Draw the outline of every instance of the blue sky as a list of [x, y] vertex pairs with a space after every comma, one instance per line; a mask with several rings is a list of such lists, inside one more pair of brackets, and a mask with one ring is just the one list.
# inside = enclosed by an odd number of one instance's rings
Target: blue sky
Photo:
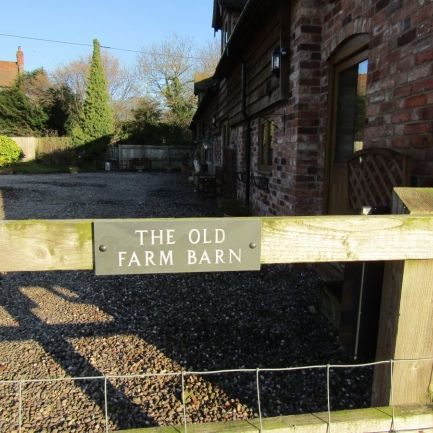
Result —
[[[81, 43], [91, 45], [94, 38], [98, 38], [102, 45], [133, 50], [139, 50], [173, 35], [190, 36], [197, 46], [213, 39], [213, 30], [211, 26], [213, 0], [54, 0], [15, 0], [2, 3], [2, 21], [0, 33], [5, 34]], [[0, 60], [14, 61], [18, 45], [23, 47], [26, 71], [42, 67], [49, 71], [80, 57], [91, 53], [92, 47], [58, 44], [12, 37], [0, 36]], [[137, 54], [111, 50], [112, 54], [119, 58], [124, 65], [134, 65]]]

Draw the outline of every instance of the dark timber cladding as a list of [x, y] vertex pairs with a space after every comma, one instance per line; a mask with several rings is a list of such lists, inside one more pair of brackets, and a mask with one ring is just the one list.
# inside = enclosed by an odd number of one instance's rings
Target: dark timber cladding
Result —
[[[273, 26], [260, 27], [250, 35], [240, 27], [234, 35], [239, 34], [246, 38], [252, 38], [260, 44], [249, 44], [246, 50], [237, 49], [235, 39], [232, 47], [229, 43], [225, 61], [221, 62], [219, 68], [230, 67], [230, 75], [221, 79], [219, 98], [219, 107], [218, 118], [228, 117], [230, 124], [234, 124], [242, 120], [241, 113], [241, 65], [239, 58], [243, 59], [246, 64], [246, 85], [247, 89], [246, 108], [248, 115], [253, 115], [280, 99], [279, 88], [279, 77], [271, 75], [269, 57], [266, 53], [271, 53], [275, 46], [279, 45], [280, 34], [279, 29], [279, 11], [272, 11], [272, 17]], [[238, 25], [241, 26], [243, 21], [239, 21]], [[234, 59], [238, 59], [235, 63], [231, 64]], [[223, 72], [217, 70], [216, 74]]]

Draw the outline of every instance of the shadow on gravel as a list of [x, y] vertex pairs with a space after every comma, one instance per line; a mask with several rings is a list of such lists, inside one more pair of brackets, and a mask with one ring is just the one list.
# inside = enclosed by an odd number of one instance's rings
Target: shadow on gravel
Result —
[[[3, 287], [0, 279], [0, 306], [4, 307], [8, 314], [18, 323], [18, 327], [0, 327], [0, 341], [16, 341], [31, 340], [39, 344], [44, 351], [62, 368], [68, 377], [100, 377], [104, 374], [93, 366], [91, 361], [77, 352], [68, 339], [75, 338], [80, 338], [86, 335], [110, 335], [110, 333], [115, 332], [113, 328], [104, 329], [104, 325], [101, 326], [94, 322], [86, 326], [81, 326], [77, 324], [51, 324], [49, 320], [42, 320], [32, 311], [39, 306], [22, 293], [23, 286]], [[132, 427], [128, 418], [141, 425], [156, 425], [151, 416], [143, 411], [141, 407], [128, 399], [120, 389], [115, 387], [108, 380], [107, 385], [107, 393], [112, 401], [116, 403], [116, 409], [110, 412], [111, 421], [121, 428]], [[100, 409], [103, 414], [105, 411], [105, 399], [103, 383], [99, 380], [90, 381], [76, 381], [74, 382]], [[39, 377], [30, 374], [25, 374], [24, 379], [44, 379], [47, 377]], [[74, 298], [61, 295], [69, 302], [77, 302]], [[17, 371], [17, 377], [10, 377], [4, 379], [23, 379]], [[38, 278], [34, 278], [31, 285], [38, 284]], [[42, 278], [46, 283], [46, 275]], [[58, 289], [54, 293], [59, 296]]]
[[[3, 277], [0, 303], [19, 324], [19, 328], [0, 327], [0, 339], [4, 341], [35, 340], [70, 376], [98, 376], [115, 373], [123, 375], [173, 371], [201, 371], [244, 368], [272, 368], [350, 362], [340, 348], [334, 331], [317, 311], [317, 278], [305, 268], [276, 265], [264, 267], [260, 272], [209, 274], [156, 275], [116, 277], [97, 277], [87, 272], [74, 273], [66, 272], [13, 274]], [[183, 423], [180, 380], [153, 383], [134, 380], [114, 380], [108, 383], [110, 421], [118, 428], [179, 424]], [[206, 422], [257, 417], [256, 372], [199, 376], [186, 381], [188, 422]], [[326, 372], [322, 369], [279, 373], [264, 372], [260, 374], [263, 416], [273, 416], [326, 410]], [[31, 287], [43, 287], [78, 311], [82, 305], [91, 305], [111, 319], [106, 321], [82, 323], [55, 324], [67, 312], [49, 311], [42, 317], [36, 304], [23, 295], [23, 287], [31, 294]], [[360, 371], [355, 375], [348, 371], [332, 373], [332, 409], [369, 406], [370, 371]], [[81, 390], [104, 411], [104, 397], [100, 384], [95, 383], [90, 387], [87, 381]]]

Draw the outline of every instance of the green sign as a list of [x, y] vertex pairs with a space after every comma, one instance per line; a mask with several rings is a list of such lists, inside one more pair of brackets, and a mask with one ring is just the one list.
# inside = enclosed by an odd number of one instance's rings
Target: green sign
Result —
[[256, 270], [260, 270], [260, 247], [261, 225], [260, 219], [252, 218], [201, 218], [193, 220], [147, 220], [103, 221], [94, 223], [94, 241], [95, 271], [97, 275], [202, 272]]

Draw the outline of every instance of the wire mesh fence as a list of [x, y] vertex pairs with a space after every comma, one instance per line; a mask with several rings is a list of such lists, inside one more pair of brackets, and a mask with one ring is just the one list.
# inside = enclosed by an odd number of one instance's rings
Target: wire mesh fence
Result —
[[[312, 371], [320, 372], [323, 379], [322, 385], [311, 398], [322, 398], [326, 405], [327, 419], [327, 432], [331, 433], [333, 424], [333, 411], [338, 402], [333, 399], [333, 376], [335, 372], [346, 370], [349, 378], [354, 369], [370, 369], [382, 366], [388, 370], [390, 381], [390, 387], [391, 429], [386, 431], [398, 432], [411, 431], [395, 424], [396, 416], [396, 407], [393, 396], [395, 366], [408, 363], [433, 362], [433, 358], [418, 358], [414, 359], [397, 359], [357, 364], [326, 364], [280, 368], [259, 368], [253, 369], [247, 368], [207, 371], [189, 371], [150, 373], [127, 375], [112, 375], [88, 377], [69, 377], [38, 379], [0, 380], [1, 396], [8, 402], [7, 406], [8, 410], [16, 412], [15, 421], [16, 431], [22, 433], [30, 427], [29, 421], [24, 422], [24, 404], [27, 396], [32, 393], [37, 392], [42, 404], [44, 400], [44, 393], [35, 389], [35, 385], [44, 384], [53, 388], [59, 385], [71, 384], [79, 382], [80, 386], [90, 390], [94, 400], [103, 408], [104, 424], [98, 427], [106, 433], [110, 432], [110, 419], [116, 419], [116, 408], [113, 403], [122, 404], [120, 399], [116, 398], [110, 403], [110, 391], [122, 392], [122, 388], [126, 382], [138, 381], [140, 385], [136, 396], [132, 399], [144, 403], [139, 394], [141, 390], [147, 390], [146, 381], [151, 381], [157, 379], [164, 379], [164, 386], [176, 389], [180, 386], [180, 394], [172, 399], [173, 409], [177, 414], [178, 424], [183, 426], [184, 433], [188, 433], [188, 427], [191, 423], [190, 412], [195, 410], [196, 403], [191, 399], [189, 382], [197, 377], [208, 378], [219, 375], [252, 375], [254, 379], [254, 386], [256, 398], [255, 408], [247, 415], [258, 418], [258, 427], [260, 432], [264, 432], [264, 424], [267, 414], [263, 409], [263, 401], [276, 395], [268, 396], [264, 383], [268, 380], [278, 381], [279, 375], [294, 374], [305, 375]], [[55, 407], [62, 407], [66, 414], [69, 404], [62, 399], [57, 402], [50, 401], [50, 407], [41, 410], [43, 416], [49, 417], [50, 411]], [[151, 404], [152, 399], [147, 397], [144, 406], [154, 420], [158, 421], [155, 412], [159, 409]], [[427, 432], [433, 429], [433, 425], [417, 427], [417, 431]], [[70, 395], [70, 398], [80, 398], [79, 393]], [[67, 419], [74, 419], [72, 414]], [[0, 408], [2, 414], [5, 408]], [[152, 391], [158, 392], [157, 388]], [[299, 400], [304, 397], [298, 396]]]

